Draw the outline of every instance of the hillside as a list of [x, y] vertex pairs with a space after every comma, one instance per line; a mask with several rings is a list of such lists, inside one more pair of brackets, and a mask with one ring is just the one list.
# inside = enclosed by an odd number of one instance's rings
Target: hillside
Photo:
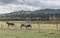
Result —
[[31, 21], [36, 20], [50, 20], [50, 18], [53, 19], [53, 17], [56, 17], [59, 21], [60, 17], [60, 9], [41, 9], [41, 10], [29, 11], [22, 11], [24, 10], [20, 11], [17, 11], [9, 13], [4, 14], [0, 14], [0, 20], [33, 20]]

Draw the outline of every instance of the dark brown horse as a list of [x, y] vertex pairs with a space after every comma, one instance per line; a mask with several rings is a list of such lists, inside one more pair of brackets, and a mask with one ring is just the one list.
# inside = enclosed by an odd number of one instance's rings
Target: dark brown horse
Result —
[[22, 29], [22, 27], [25, 27], [26, 29], [30, 28], [31, 30], [31, 25], [30, 24], [28, 25], [21, 24], [20, 28]]
[[10, 26], [14, 26], [14, 23], [12, 23], [6, 22], [7, 25], [8, 23], [8, 28]]

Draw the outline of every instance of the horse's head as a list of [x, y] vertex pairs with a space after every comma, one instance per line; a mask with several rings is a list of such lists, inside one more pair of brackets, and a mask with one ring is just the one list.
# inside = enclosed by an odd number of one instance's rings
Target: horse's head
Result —
[[23, 24], [21, 24], [20, 28], [23, 29], [21, 28], [25, 25]]
[[24, 26], [24, 24], [21, 24], [21, 26]]

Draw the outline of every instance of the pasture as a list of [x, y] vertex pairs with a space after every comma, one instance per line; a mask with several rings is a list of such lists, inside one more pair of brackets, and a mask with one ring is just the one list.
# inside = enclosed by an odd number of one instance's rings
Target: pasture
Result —
[[[58, 33], [56, 33], [56, 24], [42, 24], [38, 23], [40, 24], [36, 23], [30, 23], [32, 26], [31, 30], [26, 30], [23, 26], [23, 29], [20, 29], [21, 22], [14, 22], [15, 26], [14, 27], [10, 26], [8, 30], [7, 24], [3, 21], [4, 22], [0, 22], [0, 38], [60, 38], [60, 24], [58, 24], [59, 28], [58, 26]], [[38, 33], [39, 29], [38, 30], [38, 25], [40, 25], [40, 33]], [[53, 32], [55, 34], [49, 34], [49, 32]]]

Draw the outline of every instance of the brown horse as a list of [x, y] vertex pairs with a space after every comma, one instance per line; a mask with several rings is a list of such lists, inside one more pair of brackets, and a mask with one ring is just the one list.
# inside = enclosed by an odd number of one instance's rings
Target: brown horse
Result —
[[28, 27], [29, 28], [31, 29], [31, 25], [30, 24], [28, 25], [21, 24], [20, 28], [22, 29], [22, 27], [25, 27], [27, 31]]
[[8, 23], [8, 28], [10, 26], [14, 26], [14, 23], [12, 23], [6, 22], [7, 25]]

